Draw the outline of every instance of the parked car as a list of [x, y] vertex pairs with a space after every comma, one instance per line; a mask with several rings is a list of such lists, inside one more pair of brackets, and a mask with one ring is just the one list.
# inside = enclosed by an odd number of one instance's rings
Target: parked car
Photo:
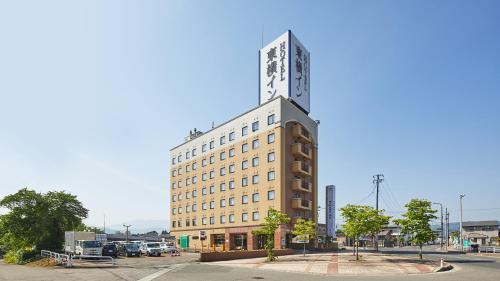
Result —
[[113, 243], [107, 243], [103, 245], [102, 252], [102, 256], [111, 256], [116, 258], [118, 255], [118, 250], [115, 244]]
[[122, 256], [130, 257], [134, 256], [139, 257], [141, 254], [140, 248], [134, 243], [123, 243], [125, 244], [121, 244], [118, 251], [119, 255], [124, 255]]
[[160, 243], [156, 242], [152, 242], [150, 243], [146, 243], [142, 244], [141, 249], [141, 253], [148, 256], [161, 256], [162, 250], [160, 246]]
[[163, 253], [171, 253], [176, 251], [176, 248], [174, 244], [172, 243], [168, 243], [168, 242], [166, 243], [160, 243], [160, 248], [161, 248]]

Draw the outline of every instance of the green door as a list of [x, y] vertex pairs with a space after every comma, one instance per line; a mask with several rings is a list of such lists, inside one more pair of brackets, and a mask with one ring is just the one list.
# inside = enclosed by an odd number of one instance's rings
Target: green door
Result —
[[188, 235], [184, 235], [180, 237], [180, 247], [183, 249], [189, 248], [189, 237]]

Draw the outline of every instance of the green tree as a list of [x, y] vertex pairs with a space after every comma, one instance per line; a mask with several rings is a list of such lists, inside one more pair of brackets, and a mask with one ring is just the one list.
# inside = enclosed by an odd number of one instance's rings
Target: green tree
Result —
[[343, 230], [346, 236], [354, 239], [355, 243], [354, 248], [356, 256], [356, 260], [359, 260], [359, 239], [369, 234], [378, 233], [384, 226], [388, 224], [390, 217], [382, 215], [383, 210], [376, 210], [369, 206], [347, 204], [345, 207], [341, 208], [341, 214], [344, 218], [345, 222], [343, 226]]
[[0, 242], [10, 251], [15, 251], [25, 249], [31, 249], [38, 251], [42, 249], [55, 250], [61, 250], [64, 239], [64, 231], [74, 229], [81, 225], [83, 219], [87, 217], [88, 212], [76, 198], [77, 197], [65, 192], [50, 192], [43, 194], [24, 188], [13, 194], [4, 197], [0, 202], [0, 206], [9, 210], [8, 213], [0, 216]]
[[266, 235], [266, 241], [264, 247], [267, 253], [267, 261], [275, 261], [274, 250], [273, 252], [274, 246], [274, 237], [275, 231], [279, 228], [281, 224], [285, 224], [290, 222], [290, 218], [285, 214], [278, 211], [276, 209], [270, 208], [268, 212], [268, 216], [265, 218], [265, 222], [261, 226], [261, 228], [252, 232], [255, 235]]
[[423, 259], [422, 248], [424, 243], [435, 239], [435, 235], [430, 226], [430, 220], [438, 218], [434, 215], [437, 211], [432, 209], [432, 204], [430, 201], [422, 199], [413, 199], [405, 205], [407, 211], [402, 216], [404, 218], [395, 220], [396, 224], [401, 226], [401, 233], [409, 235], [409, 240], [415, 244], [419, 245], [419, 258]]
[[313, 221], [309, 220], [305, 220], [301, 218], [298, 218], [294, 226], [294, 231], [293, 229], [292, 234], [296, 235], [300, 240], [304, 240], [303, 250], [303, 254], [305, 257], [306, 245], [305, 241], [312, 239], [316, 236], [316, 225]]

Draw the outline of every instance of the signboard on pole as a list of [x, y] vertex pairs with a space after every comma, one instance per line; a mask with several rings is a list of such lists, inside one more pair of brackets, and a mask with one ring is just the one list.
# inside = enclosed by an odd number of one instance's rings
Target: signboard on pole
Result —
[[259, 104], [264, 103], [280, 95], [293, 101], [299, 107], [306, 112], [310, 113], [310, 54], [295, 36], [289, 30], [264, 47], [259, 52]]
[[336, 237], [335, 220], [335, 186], [333, 185], [329, 185], [327, 186], [326, 187], [326, 230], [327, 236], [334, 237]]

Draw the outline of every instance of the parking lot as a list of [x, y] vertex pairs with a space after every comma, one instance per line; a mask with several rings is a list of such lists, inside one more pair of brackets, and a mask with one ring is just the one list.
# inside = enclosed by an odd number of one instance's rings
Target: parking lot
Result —
[[160, 257], [119, 257], [116, 261], [116, 266], [98, 265], [90, 263], [75, 263], [74, 268], [66, 268], [59, 266], [44, 266], [26, 265], [22, 266], [18, 265], [9, 265], [0, 260], [0, 280], [104, 280], [108, 281], [115, 280], [144, 280], [152, 280], [154, 276], [158, 277], [168, 272], [180, 269], [189, 264], [198, 261], [200, 254], [186, 253], [182, 253], [181, 256], [174, 257], [164, 254]]

